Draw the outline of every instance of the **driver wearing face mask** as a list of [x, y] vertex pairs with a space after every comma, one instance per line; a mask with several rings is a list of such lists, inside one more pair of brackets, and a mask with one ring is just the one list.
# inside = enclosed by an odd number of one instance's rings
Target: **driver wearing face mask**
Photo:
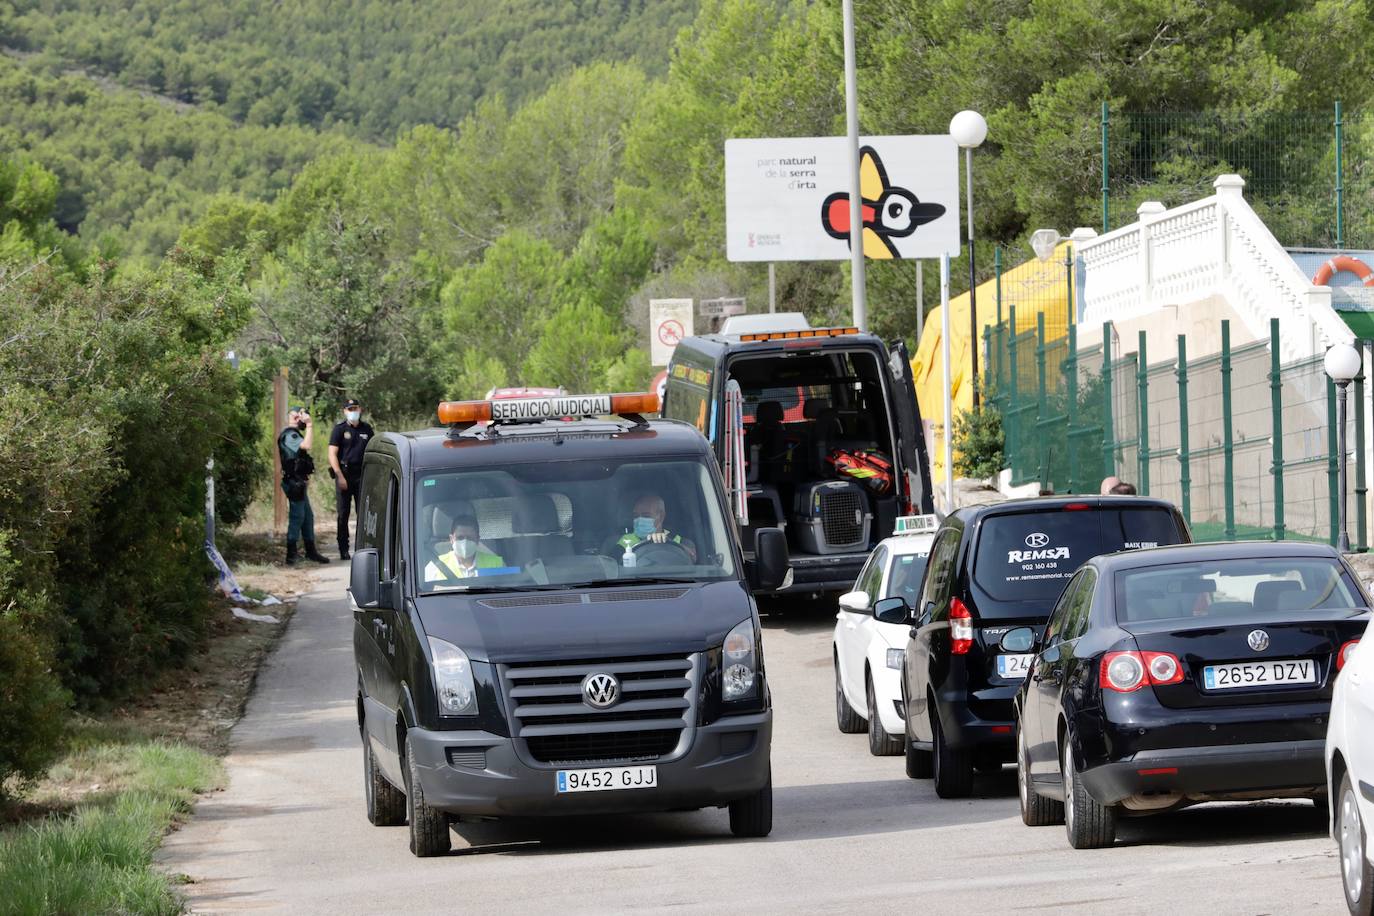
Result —
[[666, 516], [666, 507], [662, 498], [654, 494], [644, 494], [637, 499], [633, 506], [631, 524], [622, 535], [612, 537], [601, 553], [619, 558], [626, 549], [633, 549], [642, 543], [672, 543], [681, 546], [687, 553], [692, 563], [696, 563], [696, 547], [691, 541], [671, 532], [664, 527]]
[[[478, 521], [472, 515], [461, 515], [453, 520], [450, 537], [450, 551], [439, 556], [439, 561], [453, 578], [468, 578], [480, 575], [479, 570], [506, 567], [505, 561], [480, 543]], [[430, 582], [445, 580], [449, 578], [434, 562], [430, 562], [425, 568], [425, 581]]]

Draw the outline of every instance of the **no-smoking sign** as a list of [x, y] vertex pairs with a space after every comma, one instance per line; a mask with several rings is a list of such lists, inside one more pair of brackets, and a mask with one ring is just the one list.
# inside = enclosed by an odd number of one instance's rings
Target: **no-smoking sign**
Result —
[[651, 362], [657, 366], [667, 366], [675, 348], [684, 338], [693, 335], [694, 303], [692, 299], [650, 299], [650, 328]]

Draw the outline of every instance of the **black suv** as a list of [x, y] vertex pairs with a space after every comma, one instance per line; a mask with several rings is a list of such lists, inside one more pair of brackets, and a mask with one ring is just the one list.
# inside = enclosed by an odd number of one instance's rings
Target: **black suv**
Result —
[[1170, 502], [1143, 497], [1095, 496], [1028, 499], [960, 509], [945, 519], [934, 541], [915, 609], [900, 599], [888, 599], [874, 608], [879, 621], [912, 624], [901, 677], [906, 720], [906, 771], [911, 778], [933, 778], [940, 797], [962, 797], [970, 793], [974, 768], [991, 771], [1014, 759], [1014, 696], [1029, 667], [1032, 655], [998, 653], [1001, 636], [1013, 627], [1031, 626], [1039, 635], [1063, 587], [1079, 566], [1094, 556], [1122, 550], [1190, 542], [1186, 521]]
[[677, 810], [726, 805], [734, 834], [759, 837], [771, 831], [771, 703], [752, 588], [776, 588], [787, 572], [786, 540], [776, 527], [756, 531], [751, 561], [742, 556], [714, 457], [706, 440], [688, 425], [631, 416], [595, 419], [628, 397], [636, 411], [657, 407], [656, 396], [596, 395], [443, 404], [438, 415], [454, 428], [375, 437], [365, 453], [357, 543], [351, 570], [357, 691], [368, 817], [376, 826], [409, 823], [411, 850], [422, 857], [450, 849], [450, 819]]

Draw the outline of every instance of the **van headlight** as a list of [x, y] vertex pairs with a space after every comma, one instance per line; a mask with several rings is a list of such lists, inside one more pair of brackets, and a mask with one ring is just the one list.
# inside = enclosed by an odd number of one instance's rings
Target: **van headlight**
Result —
[[448, 716], [470, 716], [477, 714], [477, 703], [472, 669], [467, 654], [457, 647], [443, 640], [430, 636], [428, 640], [433, 660], [433, 678], [441, 714]]
[[754, 695], [757, 688], [757, 649], [752, 618], [743, 621], [731, 630], [725, 639], [722, 648], [722, 660], [723, 700], [729, 702], [744, 699]]

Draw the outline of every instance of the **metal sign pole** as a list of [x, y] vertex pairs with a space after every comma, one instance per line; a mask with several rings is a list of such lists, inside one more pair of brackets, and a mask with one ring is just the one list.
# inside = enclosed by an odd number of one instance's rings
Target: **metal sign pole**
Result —
[[952, 382], [949, 304], [950, 259], [948, 253], [941, 258], [942, 346], [943, 382], [943, 413], [944, 425], [943, 434], [945, 481], [946, 512], [953, 511], [954, 507], [953, 493], [953, 461], [952, 434], [953, 412], [951, 387]]
[[916, 296], [917, 300], [916, 321], [916, 340], [918, 347], [923, 331], [924, 316], [923, 261], [919, 258], [916, 262]]
[[850, 153], [849, 235], [850, 239], [852, 311], [852, 323], [862, 331], [867, 331], [865, 272], [860, 175], [859, 132], [857, 102], [857, 91], [853, 0], [843, 0], [843, 17], [847, 135]]
[[769, 306], [768, 310], [770, 314], [776, 312], [776, 271], [774, 262], [768, 262], [768, 300]]

